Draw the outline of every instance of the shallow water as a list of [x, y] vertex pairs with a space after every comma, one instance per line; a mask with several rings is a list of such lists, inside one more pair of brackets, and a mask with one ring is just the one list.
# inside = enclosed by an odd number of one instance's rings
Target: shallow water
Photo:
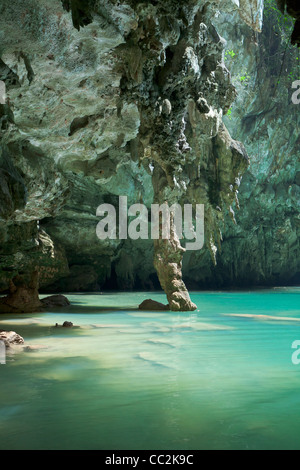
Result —
[[[136, 307], [145, 297], [166, 303], [165, 295], [156, 293], [129, 293], [101, 295], [68, 295], [73, 304], [70, 308], [49, 313], [0, 317], [0, 329], [13, 330], [21, 334], [29, 346], [42, 345], [42, 349], [22, 352], [7, 357], [7, 365], [0, 365], [0, 449], [88, 449], [125, 450], [266, 449], [300, 449], [300, 365], [296, 366], [292, 363], [292, 343], [300, 338], [300, 287], [265, 291], [230, 293], [216, 292], [192, 293], [192, 299], [200, 309], [192, 313], [139, 312]], [[54, 328], [55, 323], [62, 324], [66, 319], [81, 327], [76, 329]]]

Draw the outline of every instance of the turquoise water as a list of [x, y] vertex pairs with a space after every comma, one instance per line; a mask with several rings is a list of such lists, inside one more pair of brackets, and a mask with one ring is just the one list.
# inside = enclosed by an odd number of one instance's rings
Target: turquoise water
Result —
[[[191, 293], [200, 310], [192, 313], [170, 313], [140, 312], [135, 308], [145, 297], [166, 302], [165, 296], [157, 293], [140, 293], [100, 295], [76, 295], [68, 296], [74, 305], [66, 310], [41, 314], [0, 317], [0, 329], [13, 330], [22, 335], [29, 346], [42, 346], [39, 350], [24, 351], [8, 356], [6, 365], [0, 365], [0, 449], [83, 449], [128, 450], [275, 449], [300, 449], [300, 367], [292, 364], [292, 343], [300, 338], [300, 287], [265, 291], [230, 293], [217, 292]], [[76, 329], [54, 328], [55, 323], [62, 324], [66, 319], [81, 327]]]

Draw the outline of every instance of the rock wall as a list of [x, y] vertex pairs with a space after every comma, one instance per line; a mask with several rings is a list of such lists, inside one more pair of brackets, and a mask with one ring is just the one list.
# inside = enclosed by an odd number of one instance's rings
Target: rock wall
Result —
[[224, 120], [233, 137], [243, 141], [250, 159], [250, 166], [242, 178], [239, 194], [240, 211], [234, 206], [236, 225], [232, 224], [229, 215], [225, 219], [225, 224], [222, 231], [223, 237], [221, 248], [217, 255], [217, 265], [213, 266], [206, 253], [201, 253], [199, 257], [187, 260], [185, 272], [189, 286], [202, 287], [239, 287], [257, 285], [261, 286], [299, 284], [300, 278], [300, 246], [299, 242], [300, 208], [300, 198], [299, 175], [300, 168], [299, 107], [292, 102], [292, 94], [296, 91], [292, 87], [293, 82], [299, 79], [299, 48], [290, 46], [290, 37], [293, 30], [293, 21], [276, 10], [276, 2], [271, 0], [265, 3], [264, 25], [261, 34], [257, 34], [245, 25], [234, 26], [230, 24], [228, 15], [220, 16], [216, 21], [216, 25], [222, 34], [229, 38], [225, 51], [225, 62], [232, 75], [232, 80], [238, 92], [237, 99]]
[[[240, 142], [232, 139], [223, 122], [223, 115], [229, 111], [236, 94], [225, 61], [225, 41], [219, 34], [216, 18], [219, 8], [238, 29], [243, 20], [255, 30], [261, 27], [262, 2], [257, 0], [206, 2], [198, 0], [148, 2], [103, 0], [94, 2], [72, 1], [2, 0], [0, 8], [1, 22], [0, 79], [6, 83], [8, 100], [1, 105], [0, 214], [0, 290], [7, 290], [11, 279], [20, 274], [38, 271], [42, 288], [50, 291], [95, 289], [110, 286], [127, 289], [134, 287], [150, 288], [158, 286], [152, 259], [169, 298], [173, 296], [181, 299], [173, 309], [193, 309], [181, 275], [182, 250], [177, 243], [157, 243], [154, 250], [151, 241], [98, 240], [96, 236], [96, 209], [102, 203], [118, 204], [118, 195], [127, 195], [129, 205], [141, 201], [148, 207], [154, 202], [205, 203], [205, 248], [198, 257], [185, 253], [183, 261], [188, 279], [201, 285], [202, 279], [215, 277], [214, 264], [221, 245], [224, 218], [228, 212], [234, 221], [234, 205], [238, 205], [238, 194], [242, 176], [249, 164], [247, 153]], [[175, 282], [171, 282], [174, 256], [177, 264]], [[165, 280], [165, 266], [169, 266], [170, 277]]]

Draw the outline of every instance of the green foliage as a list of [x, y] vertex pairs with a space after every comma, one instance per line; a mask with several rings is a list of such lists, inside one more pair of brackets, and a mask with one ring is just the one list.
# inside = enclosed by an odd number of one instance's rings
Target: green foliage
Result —
[[240, 82], [244, 84], [245, 85], [247, 85], [251, 77], [249, 77], [251, 76], [247, 73], [244, 74], [239, 77]]
[[232, 83], [233, 81], [234, 86], [242, 85], [244, 87], [248, 87], [248, 86], [250, 83], [251, 78], [250, 74], [246, 71], [241, 72], [233, 76]]
[[228, 111], [226, 115], [231, 121], [232, 118], [232, 106]]
[[290, 40], [294, 27], [295, 20], [287, 14], [282, 14], [277, 5], [276, 0], [265, 0], [264, 19], [264, 23], [268, 23], [268, 31], [270, 44], [269, 47], [269, 61], [273, 64], [272, 66], [268, 65], [272, 75], [278, 77], [275, 84], [290, 87], [290, 83], [300, 78], [299, 75], [300, 69], [299, 54], [299, 50], [297, 47], [292, 45]]
[[229, 55], [232, 59], [233, 58], [237, 55], [236, 54], [233, 50], [227, 50], [225, 53], [225, 60], [229, 59], [228, 58]]
[[[276, 0], [265, 0], [264, 5], [264, 14], [266, 19], [271, 17], [273, 24], [273, 29], [276, 35], [280, 35], [282, 42], [289, 43], [294, 27], [295, 20], [287, 14], [283, 15], [279, 9], [277, 5]], [[294, 46], [290, 45], [291, 49]]]
[[[247, 86], [251, 77], [250, 76], [246, 71], [233, 78], [233, 82], [238, 83], [242, 83], [242, 84]], [[238, 54], [236, 53], [232, 50], [226, 50], [225, 53], [225, 60], [230, 61], [230, 59], [234, 59], [234, 60], [238, 58]], [[233, 62], [230, 63], [233, 64]]]

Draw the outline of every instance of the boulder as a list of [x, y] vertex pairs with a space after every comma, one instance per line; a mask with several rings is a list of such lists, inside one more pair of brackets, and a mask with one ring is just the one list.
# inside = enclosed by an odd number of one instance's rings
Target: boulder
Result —
[[[65, 321], [63, 324], [64, 325], [59, 325], [57, 322], [55, 325], [55, 327], [59, 328], [57, 327], [72, 328], [74, 326], [72, 322]], [[77, 326], [76, 328], [78, 328]]]
[[60, 295], [52, 295], [54, 296], [50, 296], [43, 299], [41, 299], [41, 302], [45, 308], [62, 307], [66, 307], [70, 305], [70, 303], [66, 296]]
[[10, 331], [0, 330], [0, 340], [4, 342], [6, 347], [8, 348], [15, 345], [23, 345], [24, 343], [24, 339], [14, 331]]
[[29, 277], [17, 275], [14, 279], [10, 281], [9, 292], [7, 296], [0, 299], [0, 313], [27, 313], [42, 312], [42, 304], [39, 299], [38, 287], [39, 281], [38, 272], [34, 271]]
[[159, 302], [155, 301], [151, 299], [146, 299], [148, 300], [144, 300], [139, 306], [140, 311], [141, 310], [148, 311], [166, 311], [170, 310], [169, 305], [170, 304], [165, 305]]

